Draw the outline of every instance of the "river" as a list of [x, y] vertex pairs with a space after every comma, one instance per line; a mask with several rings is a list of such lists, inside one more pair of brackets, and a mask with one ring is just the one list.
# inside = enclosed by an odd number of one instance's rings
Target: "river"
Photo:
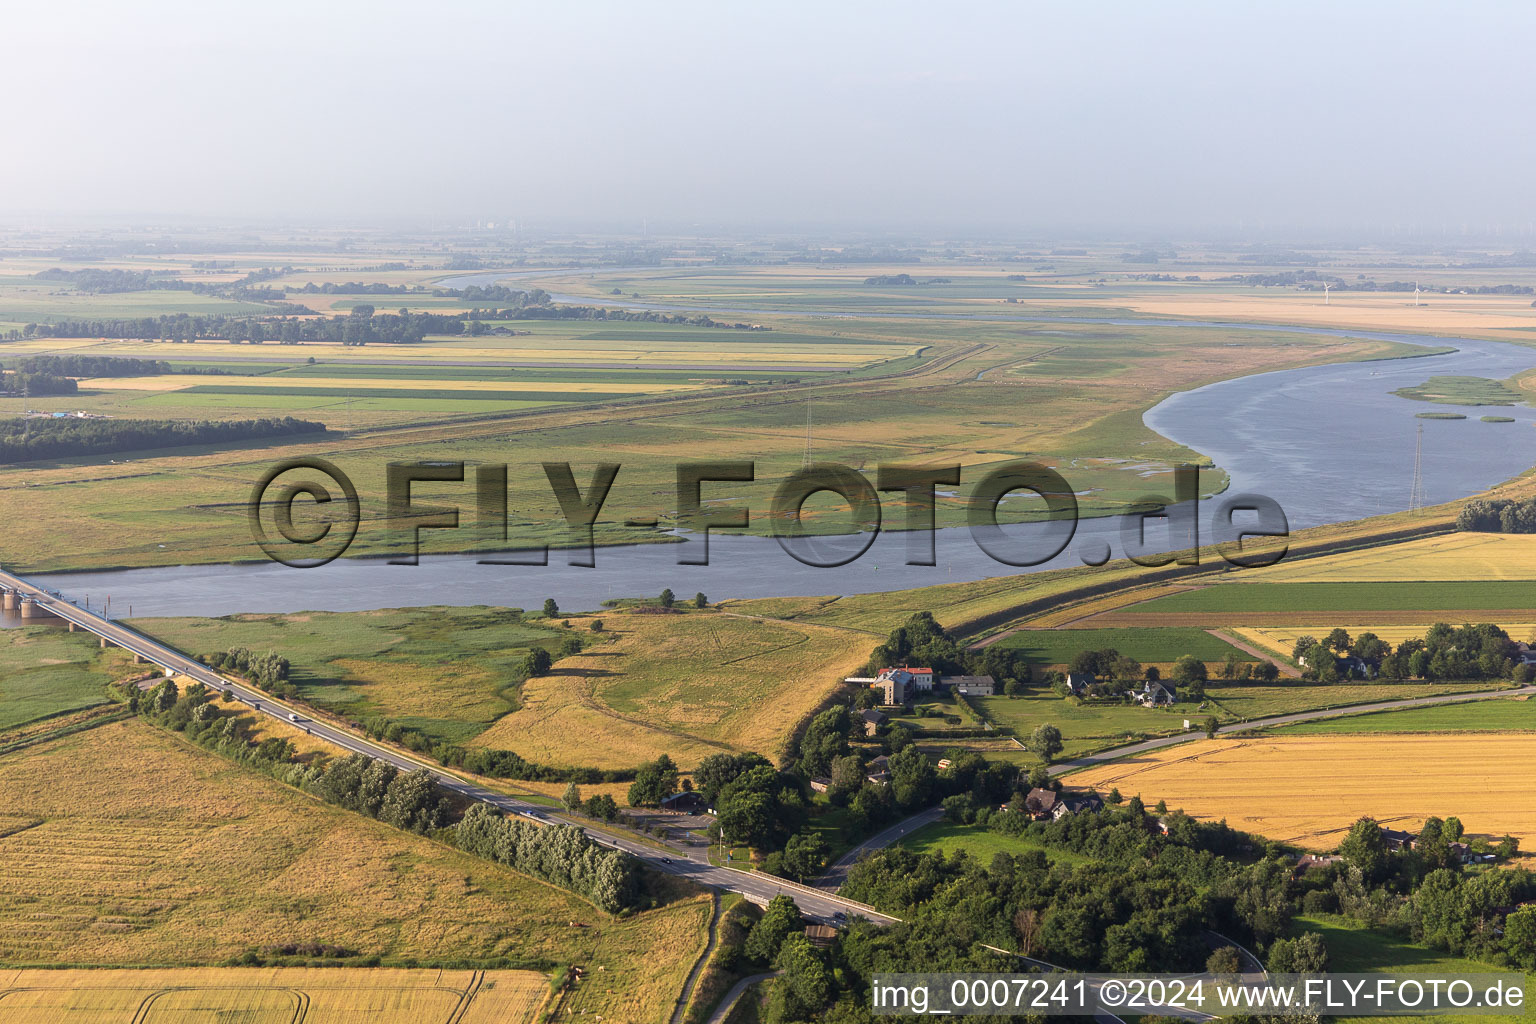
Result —
[[[1518, 474], [1536, 463], [1536, 410], [1523, 407], [1468, 409], [1404, 400], [1389, 392], [1439, 374], [1505, 378], [1536, 365], [1536, 350], [1501, 342], [1346, 330], [1116, 318], [1060, 318], [988, 314], [983, 319], [1043, 322], [1051, 319], [1191, 331], [1211, 328], [1339, 335], [1457, 349], [1447, 354], [1270, 372], [1224, 381], [1171, 396], [1144, 414], [1145, 423], [1159, 434], [1211, 457], [1232, 478], [1229, 493], [1259, 492], [1279, 500], [1293, 529], [1355, 519], [1408, 508], [1418, 427], [1422, 425], [1423, 486], [1426, 505], [1464, 497]], [[804, 566], [785, 553], [774, 539], [715, 533], [708, 539], [710, 565], [678, 565], [679, 552], [696, 550], [701, 541], [599, 548], [594, 569], [569, 566], [561, 552], [552, 552], [548, 567], [478, 565], [475, 556], [424, 557], [418, 566], [398, 566], [371, 559], [342, 559], [320, 568], [299, 570], [272, 563], [190, 566], [47, 576], [49, 586], [101, 609], [110, 595], [112, 614], [216, 616], [241, 612], [344, 611], [431, 604], [538, 607], [550, 596], [566, 611], [594, 610], [607, 598], [656, 595], [665, 586], [685, 598], [702, 591], [712, 599], [873, 593], [1074, 565], [1109, 550], [1121, 556], [1119, 519], [1085, 519], [1063, 554], [1030, 570], [994, 562], [963, 529], [938, 530], [936, 566], [905, 565], [906, 535], [882, 533], [862, 557], [835, 570]], [[1048, 524], [1023, 524], [1006, 528], [1014, 540], [1038, 551]], [[442, 282], [457, 287], [519, 276], [494, 271]], [[1421, 420], [1416, 412], [1466, 411], [1465, 420]], [[964, 314], [903, 312], [903, 318], [977, 319]], [[1515, 423], [1483, 423], [1477, 417], [1488, 412], [1515, 417]], [[669, 310], [753, 313], [700, 306]], [[1202, 531], [1208, 528], [1210, 508], [1201, 511]], [[860, 545], [861, 537], [827, 542]]]

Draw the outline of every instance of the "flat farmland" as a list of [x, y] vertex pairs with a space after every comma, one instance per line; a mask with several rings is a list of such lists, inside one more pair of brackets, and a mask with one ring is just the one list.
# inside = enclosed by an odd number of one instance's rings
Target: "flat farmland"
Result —
[[1524, 698], [1511, 698], [1415, 708], [1299, 723], [1275, 731], [1288, 735], [1303, 735], [1389, 733], [1536, 732], [1536, 701]]
[[684, 768], [721, 751], [754, 751], [774, 758], [791, 729], [867, 659], [877, 640], [867, 634], [808, 624], [764, 621], [708, 612], [673, 615], [604, 612], [599, 616], [612, 640], [557, 662], [550, 674], [524, 683], [518, 710], [502, 717], [474, 740], [475, 745], [512, 750], [537, 762], [627, 769], [666, 752]]
[[1230, 652], [1243, 661], [1254, 661], [1254, 657], [1199, 628], [1154, 627], [1117, 629], [1024, 629], [1010, 634], [998, 642], [997, 646], [1026, 652], [1033, 663], [1044, 665], [1065, 665], [1080, 651], [1110, 648], [1144, 663], [1170, 663], [1187, 654], [1207, 662], [1223, 661]]
[[1448, 621], [1536, 621], [1536, 584], [1521, 580], [1401, 581], [1393, 582], [1309, 582], [1231, 583], [1193, 588], [1092, 616], [1082, 624], [1094, 626], [1314, 626], [1320, 621], [1351, 627]]
[[[1152, 736], [1181, 732], [1185, 718], [1202, 718], [1207, 714], [1221, 714], [1214, 710], [1200, 712], [1197, 703], [1182, 703], [1170, 709], [1152, 709], [1129, 704], [1068, 701], [1049, 691], [1039, 691], [1016, 697], [1003, 696], [971, 698], [994, 723], [1012, 728], [1020, 739], [1025, 739], [1041, 724], [1053, 724], [1063, 733], [1064, 749], [1057, 759], [1068, 759], [1081, 754]], [[1024, 754], [1033, 762], [1035, 756]]]
[[213, 1020], [260, 1024], [360, 1024], [365, 1021], [381, 1024], [502, 1024], [531, 1024], [549, 994], [548, 978], [539, 972], [511, 970], [453, 971], [376, 968], [224, 968], [129, 970], [16, 970], [0, 972], [0, 1024], [31, 1024], [42, 1019], [52, 1024], [177, 1024]]
[[1416, 831], [1428, 816], [1459, 816], [1471, 835], [1514, 835], [1527, 847], [1536, 837], [1536, 804], [1530, 800], [1530, 779], [1536, 768], [1536, 746], [1527, 734], [1486, 733], [1475, 738], [1425, 735], [1290, 736], [1199, 741], [1147, 753], [1072, 774], [1071, 784], [1140, 795], [1149, 804], [1160, 800], [1202, 819], [1225, 820], [1234, 827], [1320, 851], [1335, 848], [1356, 819], [1368, 815], [1389, 826]]
[[[601, 973], [604, 984], [578, 988], [574, 1005], [622, 1020], [656, 1020], [667, 1012], [703, 943], [711, 904], [702, 894], [678, 889], [662, 894], [660, 907], [618, 920], [569, 893], [382, 823], [323, 804], [135, 719], [29, 747], [0, 759], [0, 801], [10, 822], [0, 843], [0, 960], [13, 965], [159, 965], [207, 967], [270, 944], [325, 943], [391, 962], [459, 959], [581, 964]], [[360, 991], [346, 997], [339, 1007], [371, 998]]]
[[1294, 582], [1353, 583], [1415, 581], [1531, 581], [1531, 592], [1536, 595], [1536, 535], [1521, 535], [1460, 532], [1384, 546], [1368, 548], [1321, 557], [1281, 562], [1274, 566], [1244, 571], [1244, 579], [1257, 583]]

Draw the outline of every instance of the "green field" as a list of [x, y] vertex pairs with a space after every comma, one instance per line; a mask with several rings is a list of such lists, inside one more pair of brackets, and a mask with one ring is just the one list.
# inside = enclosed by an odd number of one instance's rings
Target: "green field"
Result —
[[997, 725], [1013, 728], [1018, 738], [1025, 739], [1039, 724], [1053, 724], [1061, 731], [1065, 746], [1058, 760], [1151, 736], [1182, 731], [1184, 718], [1202, 718], [1207, 714], [1220, 714], [1215, 711], [1199, 712], [1197, 703], [1181, 703], [1170, 709], [1153, 709], [1113, 702], [1084, 702], [1063, 698], [1047, 690], [1016, 697], [970, 698]]
[[1005, 836], [974, 825], [967, 826], [944, 821], [939, 821], [925, 826], [900, 840], [899, 845], [920, 854], [937, 853], [950, 855], [961, 849], [984, 866], [998, 853], [1018, 854], [1037, 850], [1043, 852], [1052, 863], [1078, 864], [1088, 862], [1091, 858], [1066, 850], [1043, 846], [1021, 838]]
[[[1345, 917], [1334, 915], [1296, 917], [1295, 930], [1316, 932], [1323, 937], [1329, 952], [1329, 971], [1343, 973], [1379, 973], [1427, 978], [1508, 972], [1509, 968], [1459, 957], [1415, 943], [1385, 930], [1372, 928]], [[1418, 1016], [1411, 1019], [1432, 1024], [1473, 1020], [1490, 1024], [1518, 1024], [1529, 1021], [1529, 1014], [1464, 1015]], [[1403, 1017], [1346, 1017], [1341, 1019], [1368, 1024], [1386, 1024], [1404, 1021]], [[1531, 992], [1536, 975], [1527, 975], [1526, 994]]]
[[1276, 731], [1293, 734], [1413, 733], [1536, 731], [1536, 700], [1484, 700], [1465, 703], [1416, 708], [1295, 724]]
[[72, 634], [53, 626], [29, 626], [0, 630], [0, 731], [45, 717], [111, 702], [105, 686], [113, 679], [94, 637], [83, 633]]
[[1078, 652], [1111, 648], [1144, 663], [1170, 663], [1185, 655], [1191, 655], [1206, 662], [1223, 661], [1230, 652], [1242, 661], [1253, 662], [1255, 658], [1202, 629], [1191, 627], [1128, 627], [1123, 628], [1039, 630], [1021, 630], [1010, 634], [999, 642], [999, 646], [1027, 652], [1031, 662], [1038, 665], [1068, 664]]
[[597, 402], [635, 398], [638, 394], [630, 392], [573, 392], [498, 390], [460, 390], [448, 388], [401, 389], [325, 387], [278, 387], [227, 385], [197, 385], [177, 393], [195, 395], [264, 395], [309, 397], [456, 400], [535, 402]]
[[233, 616], [222, 618], [165, 618], [136, 620], [135, 626], [195, 656], [240, 646], [256, 652], [274, 650], [292, 662], [291, 678], [303, 699], [351, 719], [382, 715], [444, 741], [463, 742], [517, 706], [522, 659], [535, 644], [553, 650], [566, 629], [521, 621], [512, 610], [482, 607], [428, 607], [376, 612]]
[[1176, 593], [1134, 606], [1137, 614], [1204, 612], [1270, 612], [1313, 611], [1324, 612], [1480, 610], [1522, 609], [1536, 607], [1536, 586], [1528, 581], [1486, 580], [1439, 582], [1411, 581], [1383, 583], [1265, 583], [1223, 584]]

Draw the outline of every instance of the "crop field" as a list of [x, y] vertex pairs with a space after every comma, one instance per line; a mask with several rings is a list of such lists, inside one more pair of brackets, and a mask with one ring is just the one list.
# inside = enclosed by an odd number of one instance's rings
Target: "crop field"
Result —
[[1080, 651], [1110, 648], [1144, 663], [1170, 663], [1187, 654], [1207, 662], [1223, 661], [1230, 652], [1243, 661], [1255, 661], [1253, 657], [1199, 628], [1153, 628], [1118, 629], [1031, 629], [1014, 632], [998, 642], [998, 646], [1027, 652], [1032, 663], [1043, 665], [1065, 665]]
[[1351, 583], [1415, 581], [1536, 581], [1536, 535], [1497, 534], [1470, 532], [1459, 532], [1321, 557], [1285, 561], [1263, 569], [1245, 570], [1244, 579], [1258, 583], [1303, 582], [1312, 583]]
[[[255, 651], [276, 650], [292, 662], [291, 677], [304, 699], [343, 716], [355, 718], [381, 715], [455, 743], [469, 738], [516, 706], [522, 659], [534, 645], [553, 651], [567, 630], [496, 607], [431, 607], [343, 613], [253, 614], [218, 618], [168, 618], [135, 620], [135, 626], [190, 653], [202, 654], [242, 647]], [[570, 631], [585, 643], [597, 642], [591, 633]]]
[[1207, 685], [1207, 695], [1215, 704], [1234, 718], [1247, 720], [1306, 711], [1428, 696], [1437, 696], [1496, 690], [1509, 684], [1495, 681], [1437, 682], [1341, 682], [1330, 684], [1319, 684], [1300, 681], [1268, 685], [1214, 681]]
[[1511, 698], [1407, 709], [1301, 723], [1276, 729], [1277, 734], [1291, 735], [1385, 733], [1532, 732], [1536, 732], [1536, 701], [1522, 698]]
[[1512, 580], [1462, 581], [1408, 581], [1394, 582], [1323, 582], [1229, 583], [1190, 589], [1093, 616], [1085, 625], [1102, 626], [1314, 626], [1320, 621], [1350, 627], [1468, 620], [1521, 622], [1536, 619], [1536, 588], [1529, 582]]
[[604, 612], [599, 616], [614, 639], [558, 662], [550, 674], [524, 683], [519, 710], [501, 718], [474, 740], [476, 745], [512, 750], [537, 762], [627, 769], [666, 752], [684, 768], [720, 751], [755, 751], [773, 758], [794, 725], [865, 661], [877, 641], [866, 634], [807, 624], [763, 621], [717, 614], [656, 615]]
[[224, 967], [133, 970], [0, 970], [0, 1024], [29, 1024], [43, 1019], [53, 1024], [187, 1024], [198, 1021], [238, 1021], [242, 1024], [287, 1024], [298, 1019], [310, 1024], [352, 1024], [366, 1021], [381, 1024], [531, 1024], [550, 991], [547, 977], [537, 972], [512, 970], [468, 971], [374, 968], [232, 968]]
[[113, 680], [125, 659], [123, 654], [100, 651], [95, 637], [50, 626], [28, 626], [14, 629], [0, 629], [0, 735], [16, 726], [45, 717], [109, 703], [106, 685]]
[[1536, 768], [1536, 746], [1527, 734], [1487, 733], [1470, 742], [1467, 737], [1422, 735], [1285, 736], [1203, 741], [1158, 750], [1073, 774], [1070, 782], [1104, 791], [1116, 786], [1124, 795], [1139, 794], [1149, 804], [1160, 800], [1205, 820], [1223, 819], [1236, 828], [1318, 850], [1334, 849], [1355, 820], [1369, 814], [1384, 825], [1416, 831], [1428, 816], [1459, 816], [1471, 835], [1517, 836], [1526, 847], [1536, 838], [1536, 805], [1529, 799], [1531, 774]]
[[390, 961], [456, 959], [575, 963], [603, 969], [604, 985], [578, 989], [579, 1006], [620, 1019], [659, 1019], [705, 941], [709, 901], [695, 892], [672, 892], [657, 909], [618, 921], [568, 893], [367, 818], [322, 804], [139, 721], [129, 720], [27, 748], [0, 758], [0, 804], [17, 827], [0, 838], [0, 960], [15, 965], [88, 964], [209, 965], [270, 944], [321, 942]]

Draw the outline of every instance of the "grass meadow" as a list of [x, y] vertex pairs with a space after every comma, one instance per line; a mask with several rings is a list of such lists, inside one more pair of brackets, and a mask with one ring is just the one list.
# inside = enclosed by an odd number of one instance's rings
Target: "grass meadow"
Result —
[[135, 620], [136, 627], [192, 654], [212, 653], [238, 646], [255, 651], [274, 650], [291, 660], [291, 677], [304, 700], [352, 720], [381, 715], [450, 742], [464, 742], [516, 707], [524, 657], [535, 645], [556, 654], [557, 645], [568, 634], [590, 645], [596, 640], [589, 631], [563, 630], [557, 620], [527, 619], [504, 607], [429, 607], [341, 613], [251, 614], [217, 618], [164, 618]]
[[1010, 634], [998, 642], [998, 646], [1027, 652], [1031, 662], [1040, 665], [1065, 665], [1080, 651], [1112, 648], [1143, 663], [1170, 663], [1187, 654], [1206, 662], [1223, 661], [1230, 652], [1242, 661], [1255, 661], [1252, 656], [1200, 628], [1154, 628], [1022, 630]]
[[[627, 769], [665, 752], [686, 769], [713, 752], [754, 751], [775, 758], [793, 727], [866, 660], [875, 642], [867, 634], [817, 625], [759, 620], [711, 612], [670, 615], [603, 612], [606, 641], [556, 663], [551, 673], [524, 683], [518, 710], [502, 717], [473, 741], [476, 745], [513, 750], [537, 762]], [[572, 619], [584, 631], [586, 618]]]
[[94, 635], [70, 632], [55, 626], [28, 626], [14, 629], [0, 629], [0, 741], [9, 729], [40, 719], [112, 702], [106, 687], [115, 678], [125, 657], [101, 650]]

